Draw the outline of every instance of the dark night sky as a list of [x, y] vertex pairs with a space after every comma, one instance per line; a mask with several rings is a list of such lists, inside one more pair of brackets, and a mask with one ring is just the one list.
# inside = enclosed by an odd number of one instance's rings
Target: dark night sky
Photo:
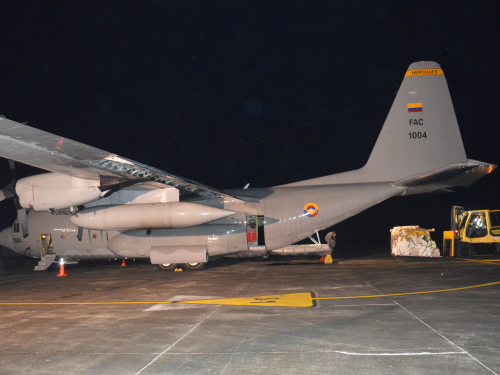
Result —
[[[498, 118], [500, 43], [499, 1], [408, 2], [394, 1], [156, 1], [125, 1], [3, 1], [0, 7], [0, 115], [132, 159], [218, 188], [258, 187], [271, 186], [359, 168], [366, 162], [409, 63], [430, 59], [441, 64], [449, 85], [468, 158], [500, 164]], [[414, 224], [448, 230], [450, 205], [457, 204], [470, 209], [500, 208], [497, 187], [500, 180], [498, 170], [467, 189], [457, 189], [455, 194], [419, 197], [393, 198], [335, 227], [344, 245], [388, 246], [389, 227]], [[8, 226], [15, 216], [12, 202], [1, 202], [1, 227]], [[0, 160], [0, 181], [3, 187], [10, 179], [7, 162]], [[20, 168], [21, 177], [34, 172], [30, 168]], [[233, 145], [237, 147], [209, 156]], [[263, 136], [263, 142], [248, 143]]]

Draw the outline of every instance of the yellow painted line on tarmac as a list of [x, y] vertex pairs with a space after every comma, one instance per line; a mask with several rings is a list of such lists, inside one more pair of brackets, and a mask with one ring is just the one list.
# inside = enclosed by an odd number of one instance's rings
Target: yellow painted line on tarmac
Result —
[[136, 302], [24, 302], [6, 302], [0, 303], [0, 306], [33, 305], [122, 305], [145, 304], [201, 304], [216, 305], [239, 306], [268, 306], [291, 307], [310, 307], [315, 306], [312, 297], [312, 293], [295, 293], [293, 294], [271, 295], [252, 297], [213, 299], [182, 301], [158, 301]]
[[310, 307], [314, 306], [313, 298], [311, 293], [292, 293], [294, 294], [273, 295], [254, 297], [231, 298], [219, 299], [198, 300], [177, 302], [177, 303], [200, 304], [227, 305], [240, 306], [269, 306], [292, 307]]
[[500, 265], [500, 260], [488, 260], [470, 259], [465, 259], [461, 258], [460, 260], [472, 262], [479, 263], [489, 264], [496, 265]]
[[377, 295], [355, 296], [331, 297], [324, 297], [312, 298], [315, 300], [323, 300], [344, 299], [348, 299], [371, 298], [384, 297], [399, 296], [414, 295], [423, 294], [438, 293], [456, 291], [484, 287], [500, 284], [500, 280], [496, 282], [476, 285], [464, 287], [445, 289], [439, 290], [425, 291], [402, 293], [385, 294]]
[[137, 302], [128, 302], [118, 301], [116, 302], [20, 302], [16, 303], [12, 302], [4, 302], [0, 303], [0, 306], [21, 305], [117, 305], [140, 304], [164, 304], [175, 303], [171, 301]]
[[265, 306], [288, 307], [313, 307], [316, 300], [331, 300], [350, 299], [373, 298], [390, 297], [414, 295], [449, 292], [499, 285], [500, 281], [490, 283], [454, 288], [426, 291], [372, 295], [350, 296], [314, 297], [312, 293], [299, 293], [276, 295], [271, 295], [251, 297], [212, 299], [183, 301], [155, 301], [133, 302], [37, 302], [1, 302], [0, 306], [33, 305], [121, 305], [154, 304], [169, 304], [173, 303], [182, 304], [199, 304], [214, 305], [237, 306]]
[[[313, 293], [299, 293], [250, 297], [209, 299], [182, 301], [144, 301], [140, 302], [132, 301], [100, 302], [0, 302], [0, 306], [18, 306], [41, 305], [142, 305], [147, 304], [151, 305], [160, 304], [200, 304], [213, 305], [236, 306], [265, 306], [288, 307], [311, 307], [315, 306], [316, 300], [328, 300], [351, 299], [374, 298], [403, 296], [425, 294], [449, 292], [499, 285], [500, 281], [463, 287], [435, 290], [414, 292], [355, 296], [313, 297]], [[500, 265], [486, 260], [466, 259], [460, 259], [472, 262]], [[494, 260], [498, 263], [500, 260]]]
[[[491, 286], [500, 284], [500, 280], [496, 282], [476, 285], [464, 287], [445, 289], [428, 291], [424, 291], [403, 293], [384, 294], [378, 295], [354, 296], [332, 297], [327, 297], [313, 298], [313, 300], [323, 300], [346, 299], [374, 298], [386, 297], [399, 296], [414, 295], [435, 293], [439, 293], [456, 291]], [[500, 262], [500, 260], [493, 260], [489, 261], [487, 260], [465, 259], [461, 258], [457, 258], [457, 260], [463, 260], [472, 262], [483, 263], [487, 264], [500, 265], [499, 263], [490, 263], [493, 262]]]

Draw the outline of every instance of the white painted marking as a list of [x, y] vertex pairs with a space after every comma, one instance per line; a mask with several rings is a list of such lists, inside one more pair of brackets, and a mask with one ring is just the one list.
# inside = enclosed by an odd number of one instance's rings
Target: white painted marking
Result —
[[[187, 336], [205, 321], [208, 319], [220, 309], [224, 306], [220, 305], [218, 307], [198, 323], [194, 326], [187, 332], [175, 342], [167, 348], [161, 353], [159, 354], [150, 362], [134, 375], [138, 375], [142, 372], [157, 360], [164, 354], [168, 351]], [[256, 275], [252, 280], [248, 282], [233, 295], [236, 295], [248, 285], [261, 275], [265, 270]]]
[[420, 322], [436, 333], [450, 343], [457, 348], [461, 350], [471, 358], [495, 375], [499, 375], [497, 373], [492, 370], [472, 355], [461, 347], [456, 344], [439, 332], [423, 321], [404, 307], [400, 304], [398, 302], [394, 301], [397, 305], [398, 305], [409, 314], [411, 315]]
[[193, 304], [158, 304], [142, 311], [148, 312], [153, 311], [174, 310], [184, 309], [195, 308], [206, 306], [207, 305]]
[[173, 347], [185, 337], [187, 336], [194, 330], [199, 326], [206, 320], [209, 318], [223, 306], [218, 306], [217, 308], [202, 320], [194, 326], [187, 332], [175, 342], [166, 349], [161, 353], [158, 355], [150, 362], [144, 367], [135, 374], [136, 375], [140, 374], [142, 372], [148, 367], [152, 364], [165, 353]]
[[[167, 304], [157, 304], [142, 311], [152, 311], [173, 310], [194, 308], [206, 307], [206, 305], [198, 304]], [[217, 299], [225, 297], [211, 296], [197, 296], [181, 295], [177, 295], [167, 300], [172, 302], [183, 301], [201, 300], [212, 299]]]
[[[446, 337], [441, 333], [422, 320], [412, 313], [391, 297], [386, 297], [392, 301], [417, 320], [424, 325], [430, 329], [448, 342], [452, 345], [466, 354], [472, 359], [489, 371], [495, 375], [499, 375], [464, 349]], [[373, 288], [377, 290], [382, 294], [384, 294], [382, 291], [374, 286], [366, 280], [351, 270], [351, 271], [355, 276], [369, 285]]]
[[266, 268], [259, 268], [255, 267], [257, 268], [251, 268], [242, 270], [242, 272], [260, 271], [264, 271], [268, 269]]
[[24, 322], [38, 317], [53, 313], [56, 310], [52, 310], [52, 311], [47, 312], [29, 317], [18, 320], [0, 325], [0, 327], [5, 327], [10, 326], [14, 324]]
[[412, 356], [433, 355], [438, 355], [459, 354], [468, 354], [465, 352], [421, 352], [413, 353], [409, 352], [405, 353], [358, 353], [339, 351], [333, 351], [336, 353], [344, 354], [348, 355], [367, 356]]

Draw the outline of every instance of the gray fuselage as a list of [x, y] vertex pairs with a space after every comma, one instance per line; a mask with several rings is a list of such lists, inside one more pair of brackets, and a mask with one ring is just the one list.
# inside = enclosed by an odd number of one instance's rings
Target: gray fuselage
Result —
[[[360, 183], [316, 186], [281, 187], [257, 189], [234, 190], [228, 191], [231, 195], [245, 197], [245, 201], [227, 197], [199, 200], [195, 203], [235, 211], [235, 215], [206, 224], [180, 229], [168, 229], [117, 231], [83, 230], [81, 241], [77, 239], [78, 228], [70, 222], [70, 211], [53, 213], [31, 211], [28, 216], [29, 236], [23, 239], [22, 234], [9, 228], [2, 232], [2, 245], [8, 247], [17, 252], [39, 258], [43, 252], [39, 234], [52, 233], [52, 244], [57, 255], [66, 259], [149, 258], [152, 246], [206, 246], [209, 256], [221, 256], [235, 254], [250, 256], [264, 255], [268, 251], [281, 248], [306, 238], [318, 230], [325, 229], [382, 201], [401, 192], [401, 189], [393, 186], [389, 183]], [[265, 240], [264, 249], [260, 246], [255, 248], [249, 247], [247, 239], [247, 217], [256, 216], [263, 217]], [[311, 213], [306, 208], [311, 204], [318, 208]]]

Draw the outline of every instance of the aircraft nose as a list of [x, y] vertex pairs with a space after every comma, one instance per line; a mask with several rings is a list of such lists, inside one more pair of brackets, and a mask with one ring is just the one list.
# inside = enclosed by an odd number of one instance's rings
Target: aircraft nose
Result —
[[4, 228], [0, 233], [0, 245], [11, 250], [14, 250], [11, 238], [11, 228]]

